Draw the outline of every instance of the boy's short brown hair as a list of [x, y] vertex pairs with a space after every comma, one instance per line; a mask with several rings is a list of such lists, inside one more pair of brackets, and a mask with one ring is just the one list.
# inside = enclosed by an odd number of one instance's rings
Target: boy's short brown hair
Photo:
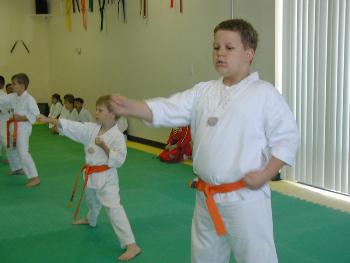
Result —
[[[105, 105], [109, 112], [113, 112], [113, 110], [111, 104], [111, 96], [109, 95], [104, 95], [106, 96], [102, 96], [98, 98], [96, 102], [96, 106]], [[119, 117], [115, 114], [116, 115], [116, 119]]]
[[19, 73], [14, 75], [13, 75], [11, 79], [13, 81], [17, 82], [19, 84], [23, 84], [25, 87], [26, 90], [29, 84], [29, 77], [24, 73]]
[[242, 42], [245, 49], [250, 48], [251, 48], [255, 51], [257, 47], [258, 41], [258, 34], [257, 32], [250, 23], [242, 19], [232, 19], [221, 22], [214, 29], [214, 35], [217, 31], [221, 30], [232, 31], [240, 33], [241, 39]]

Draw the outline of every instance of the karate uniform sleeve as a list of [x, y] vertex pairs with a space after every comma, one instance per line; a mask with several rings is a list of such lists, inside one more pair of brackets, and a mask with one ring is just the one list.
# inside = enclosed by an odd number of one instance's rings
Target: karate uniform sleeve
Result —
[[0, 109], [3, 113], [4, 112], [8, 111], [11, 107], [11, 98], [15, 95], [13, 94], [9, 94], [5, 96], [0, 96]]
[[88, 122], [94, 122], [94, 118], [93, 118], [91, 113], [87, 110], [86, 111]]
[[91, 114], [88, 110], [84, 108], [80, 113], [81, 114], [78, 114], [79, 121], [82, 122], [92, 122], [94, 121]]
[[196, 85], [194, 88], [187, 90], [183, 92], [177, 93], [168, 98], [158, 98], [150, 99], [145, 101], [148, 106], [152, 112], [153, 116], [153, 123], [144, 122], [148, 125], [156, 127], [164, 126], [167, 127], [181, 127], [189, 125], [191, 121], [192, 112], [193, 104], [197, 95], [197, 90]]
[[64, 106], [61, 110], [61, 112], [59, 118], [60, 119], [67, 119], [67, 116], [68, 112], [66, 108]]
[[84, 145], [89, 143], [90, 141], [90, 136], [91, 136], [90, 132], [92, 129], [88, 123], [82, 123], [65, 119], [60, 119], [61, 128], [59, 130], [60, 134], [64, 135], [74, 141], [84, 144]]
[[123, 133], [127, 130], [128, 126], [127, 119], [124, 117], [122, 116], [118, 118], [117, 123], [119, 130]]
[[60, 115], [62, 108], [62, 103], [61, 105], [58, 101], [56, 104], [53, 104], [51, 105], [49, 117], [56, 118]]
[[52, 117], [55, 109], [55, 107], [53, 103], [50, 107], [50, 109], [48, 117]]
[[38, 106], [34, 98], [30, 96], [28, 99], [27, 111], [25, 115], [30, 123], [32, 123], [32, 124], [36, 122], [37, 117], [40, 113]]
[[75, 121], [79, 121], [79, 115], [76, 109], [73, 109], [72, 113], [71, 114], [71, 120]]
[[114, 167], [116, 168], [121, 167], [125, 160], [126, 159], [127, 149], [124, 136], [118, 130], [115, 134], [112, 143], [111, 143], [109, 148], [110, 152], [109, 151], [108, 166], [110, 167]]
[[265, 119], [265, 131], [268, 143], [269, 150], [272, 155], [286, 163], [288, 165], [294, 165], [295, 156], [299, 146], [299, 131], [296, 122], [292, 113], [289, 107], [282, 96], [276, 91], [272, 91], [269, 95], [267, 100], [267, 104], [264, 111]]

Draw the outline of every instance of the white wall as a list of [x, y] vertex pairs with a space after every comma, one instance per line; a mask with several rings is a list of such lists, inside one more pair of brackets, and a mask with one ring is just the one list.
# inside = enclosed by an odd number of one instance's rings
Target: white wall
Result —
[[[98, 1], [94, 1], [94, 13], [88, 13], [88, 31], [83, 30], [81, 13], [72, 14], [72, 32], [67, 32], [65, 25], [64, 0], [51, 0], [52, 18], [30, 17], [33, 12], [33, 3], [28, 0], [0, 0], [0, 14], [4, 21], [0, 26], [0, 32], [5, 40], [0, 42], [0, 73], [8, 77], [17, 72], [24, 71], [30, 75], [32, 82], [30, 90], [37, 100], [49, 100], [51, 94], [57, 92], [61, 94], [70, 93], [84, 98], [88, 109], [93, 112], [96, 98], [101, 95], [112, 93], [120, 93], [131, 97], [140, 99], [158, 96], [167, 96], [175, 92], [184, 90], [191, 87], [196, 83], [218, 77], [212, 66], [211, 57], [213, 28], [216, 24], [231, 17], [231, 0], [198, 0], [184, 1], [184, 14], [179, 13], [179, 1], [175, 1], [175, 9], [170, 9], [170, 1], [158, 0], [148, 1], [149, 18], [145, 20], [139, 16], [139, 1], [127, 1], [127, 24], [123, 23], [122, 19], [117, 16], [116, 5], [106, 5], [104, 32], [99, 32], [99, 22]], [[259, 69], [261, 77], [271, 82], [274, 80], [274, 0], [234, 0], [234, 16], [247, 19], [258, 29], [260, 40], [253, 68]], [[168, 138], [169, 129], [158, 129], [148, 128], [141, 121], [130, 119], [130, 135], [163, 142]], [[28, 56], [22, 46], [17, 48], [13, 54], [8, 53], [15, 39], [24, 39], [32, 51]], [[76, 52], [77, 48], [82, 50], [80, 55]]]
[[258, 33], [259, 39], [258, 46], [252, 67], [252, 70], [259, 71], [260, 77], [265, 80], [274, 83], [275, 81], [275, 20], [275, 0], [234, 0], [234, 13], [235, 17], [239, 17], [247, 20], [254, 26]]
[[[6, 82], [10, 82], [10, 79], [14, 74], [22, 72], [27, 73], [30, 79], [30, 84], [28, 90], [39, 102], [46, 102], [51, 93], [50, 88], [49, 54], [48, 47], [48, 25], [43, 17], [33, 16], [34, 12], [34, 1], [22, 0], [0, 0], [0, 15], [1, 19], [0, 28], [0, 34], [1, 38], [0, 45], [0, 75], [4, 75]], [[23, 40], [30, 51], [29, 55], [20, 41], [12, 53], [10, 51], [16, 40]]]
[[[107, 5], [105, 31], [99, 33], [99, 12], [88, 13], [88, 31], [84, 32], [81, 23], [81, 15], [73, 15], [73, 32], [69, 33], [65, 28], [64, 9], [58, 4], [53, 5], [53, 17], [50, 21], [50, 39], [52, 83], [54, 89], [60, 90], [62, 94], [70, 92], [85, 98], [92, 110], [97, 96], [108, 93], [117, 92], [135, 98], [146, 98], [156, 96], [167, 96], [174, 92], [189, 88], [199, 81], [216, 78], [216, 73], [212, 70], [211, 61], [212, 29], [219, 21], [230, 18], [230, 1], [195, 0], [191, 1], [184, 1], [184, 13], [180, 14], [177, 0], [175, 9], [170, 9], [169, 5], [170, 1], [158, 0], [148, 1], [149, 18], [145, 20], [139, 16], [139, 1], [127, 1], [127, 24], [117, 17], [116, 6]], [[170, 129], [154, 129], [146, 127], [143, 123], [137, 120], [130, 120], [130, 131], [132, 135], [158, 141], [165, 141]], [[82, 49], [81, 56], [75, 52], [76, 47]], [[191, 66], [194, 72], [191, 76]]]

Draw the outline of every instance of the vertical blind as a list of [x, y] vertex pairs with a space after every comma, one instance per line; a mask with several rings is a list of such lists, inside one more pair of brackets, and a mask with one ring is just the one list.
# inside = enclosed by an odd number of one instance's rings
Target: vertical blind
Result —
[[350, 96], [350, 0], [284, 0], [279, 15], [283, 16], [281, 52], [282, 56], [281, 69], [281, 80], [282, 92], [294, 112], [300, 131], [301, 138], [300, 147], [294, 168], [283, 169], [282, 174], [283, 178], [346, 194], [350, 194], [350, 182], [349, 178], [350, 172], [349, 148], [350, 118], [349, 114]]

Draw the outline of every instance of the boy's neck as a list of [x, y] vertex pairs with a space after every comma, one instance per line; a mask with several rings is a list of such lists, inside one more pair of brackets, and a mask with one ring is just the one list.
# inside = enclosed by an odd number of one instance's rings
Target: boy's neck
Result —
[[104, 132], [108, 131], [110, 129], [115, 125], [116, 121], [115, 120], [113, 121], [108, 121], [101, 123], [101, 130]]
[[233, 76], [224, 77], [223, 79], [223, 83], [227, 86], [231, 86], [235, 85], [241, 81], [242, 80], [249, 76], [250, 72], [250, 70], [245, 70], [241, 72], [240, 73]]
[[20, 96], [26, 91], [24, 90], [20, 90], [22, 91], [18, 91], [16, 92], [18, 96]]

